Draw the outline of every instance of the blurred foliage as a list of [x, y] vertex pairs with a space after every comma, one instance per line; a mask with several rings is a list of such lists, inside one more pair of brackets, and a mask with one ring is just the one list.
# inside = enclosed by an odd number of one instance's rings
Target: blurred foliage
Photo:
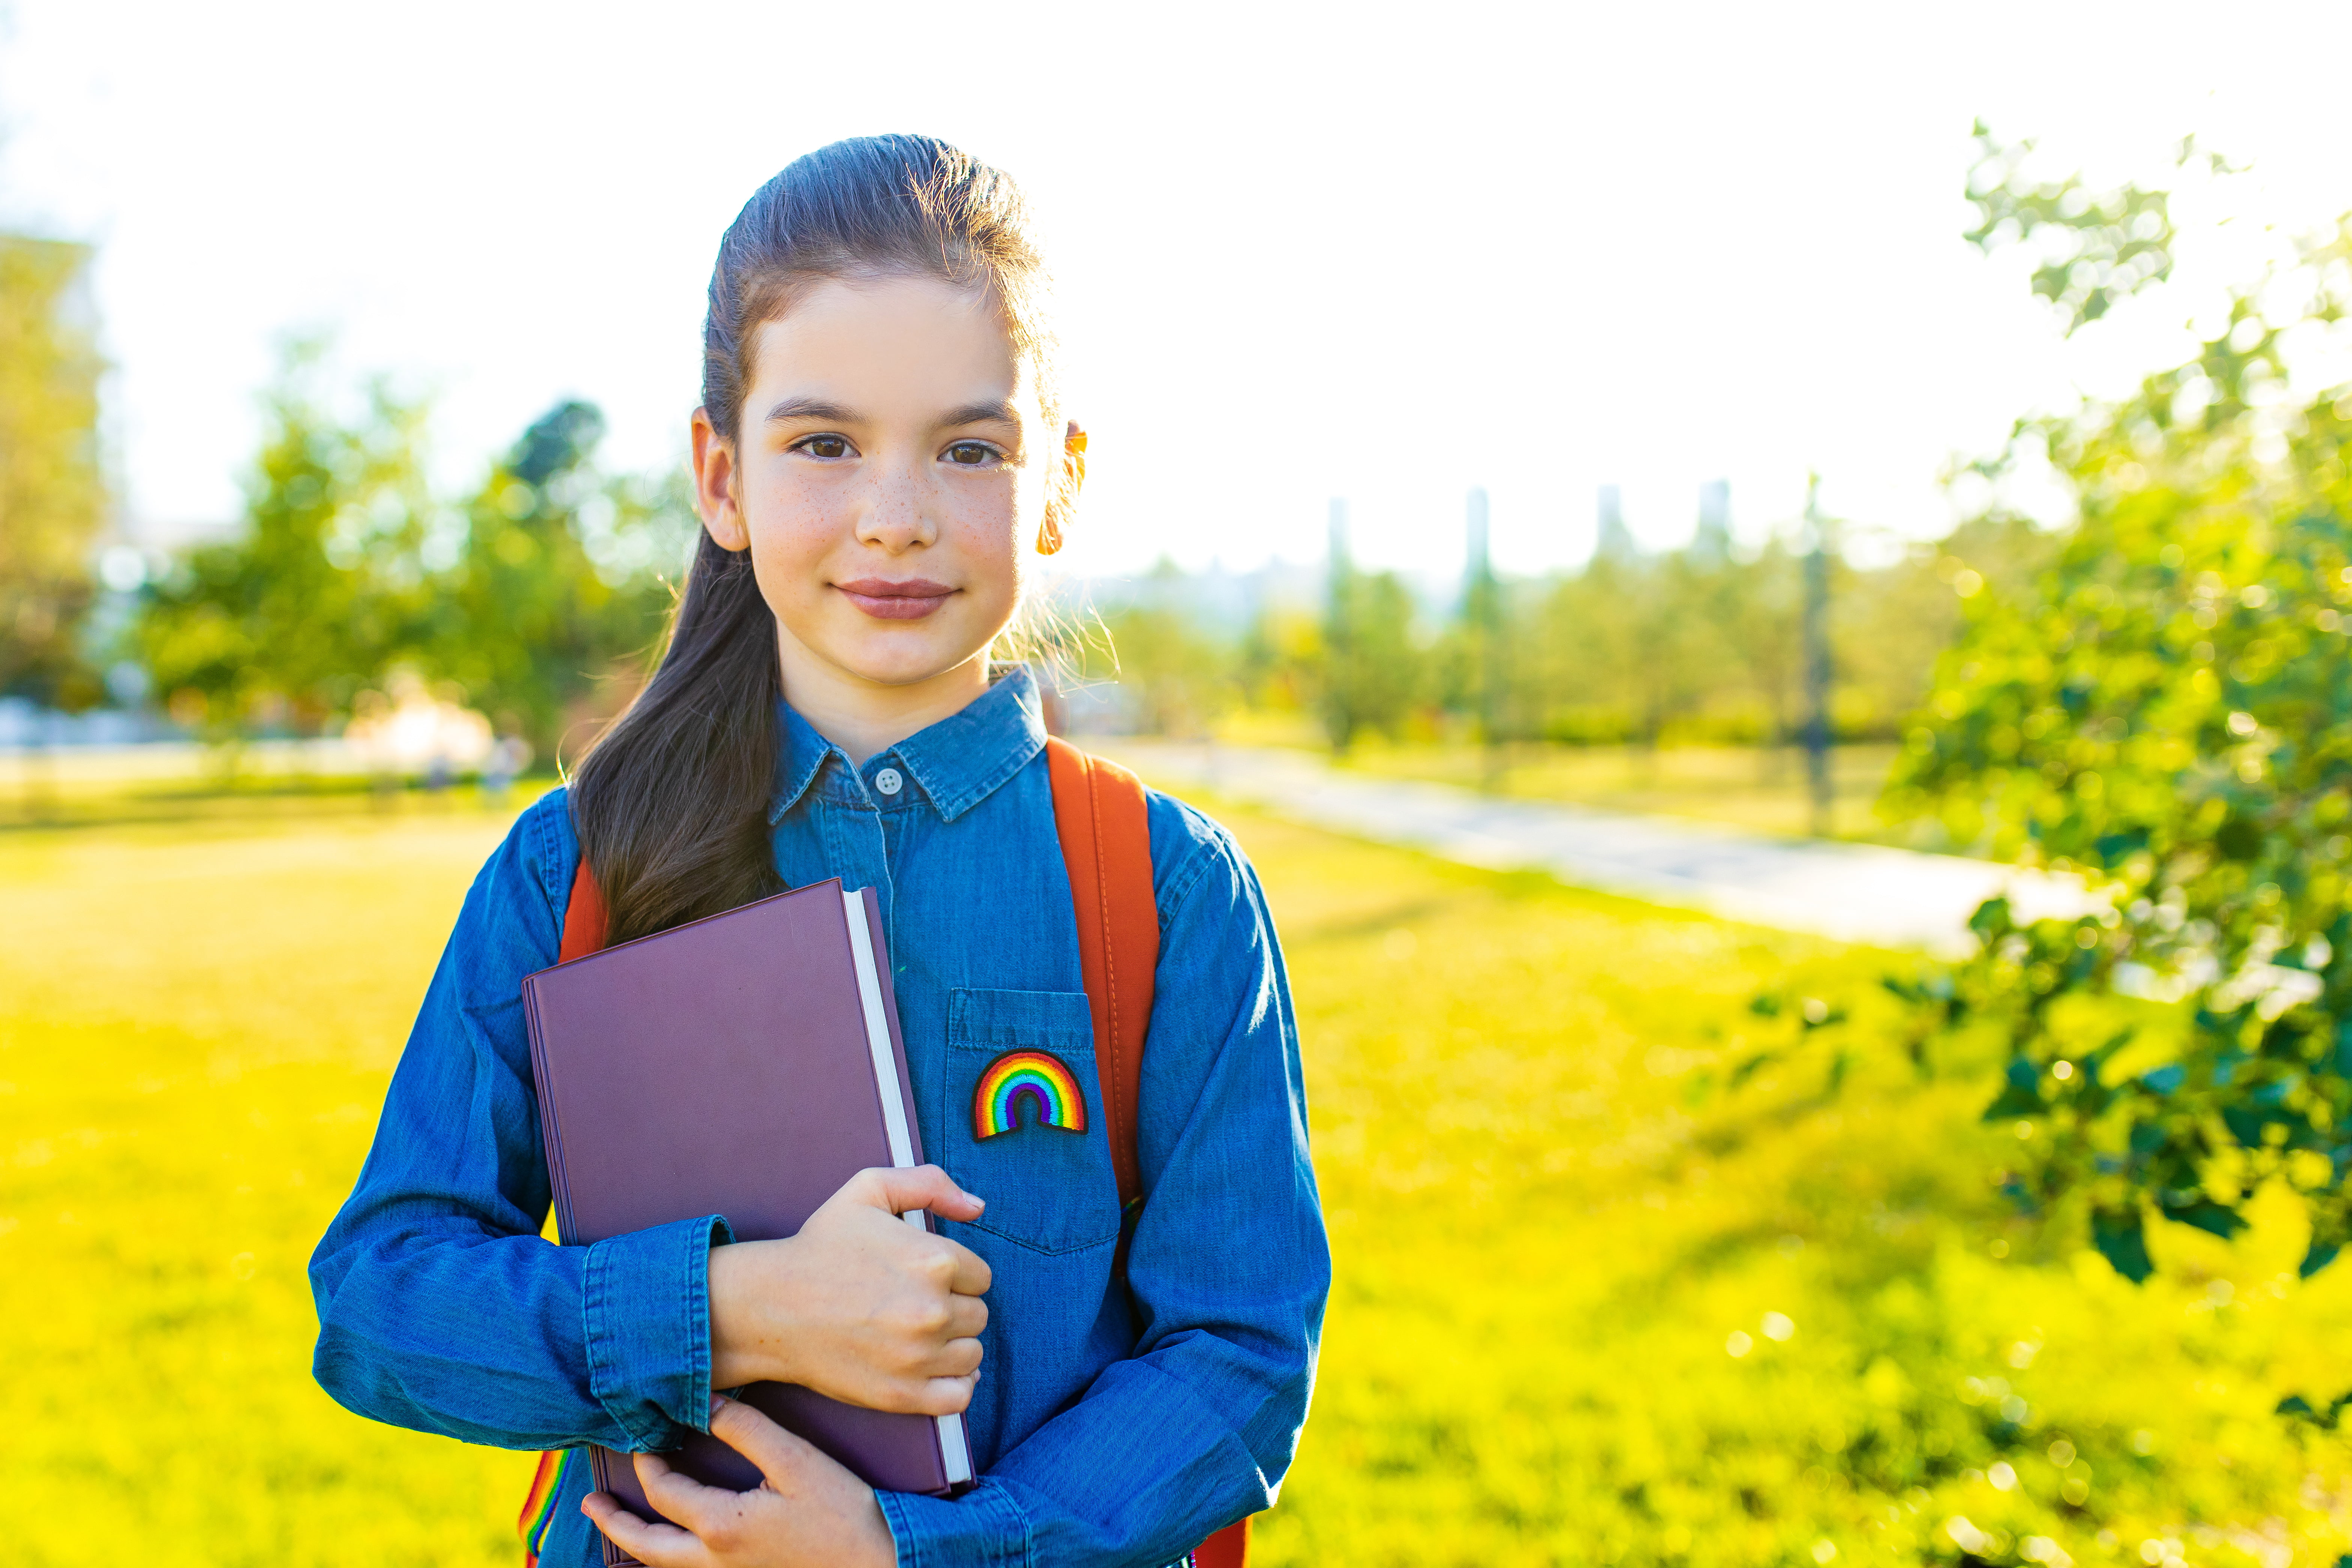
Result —
[[[1824, 1094], [1830, 1052], [1885, 1026], [1874, 956], [1225, 813], [1265, 879], [1296, 985], [1317, 1166], [1338, 1265], [1314, 1411], [1279, 1506], [1258, 1524], [1253, 1561], [1287, 1564], [1895, 1564], [2139, 1563], [2147, 1541], [2206, 1564], [2328, 1562], [2346, 1548], [2352, 1456], [2342, 1432], [2269, 1415], [2285, 1397], [2328, 1409], [2352, 1321], [2352, 1270], [2296, 1283], [2297, 1218], [2273, 1203], [2235, 1249], [2192, 1232], [2155, 1237], [2167, 1276], [2136, 1292], [2061, 1232], [2013, 1215], [1982, 1172], [2011, 1131], [1970, 1121], [1997, 1060], [1959, 1058], [1937, 1079], [1860, 1052], [1834, 1100]], [[529, 1458], [375, 1425], [336, 1408], [311, 1380], [307, 1255], [353, 1178], [448, 912], [507, 824], [457, 794], [383, 805], [321, 798], [182, 822], [0, 835], [0, 1307], [15, 1355], [0, 1394], [13, 1560], [30, 1568], [91, 1563], [91, 1520], [103, 1521], [110, 1563], [509, 1565]], [[1850, 1024], [1802, 1030], [1806, 999], [1852, 996]], [[1700, 1092], [1763, 1055], [1737, 1096]], [[1786, 999], [1770, 1017], [1746, 1005], [1761, 989]]]
[[[2105, 315], [2116, 302], [2171, 276], [2175, 234], [2168, 193], [2130, 183], [2105, 191], [2093, 190], [2075, 174], [2055, 182], [2033, 181], [2026, 168], [2037, 144], [2032, 140], [2004, 144], [1979, 120], [1973, 129], [1978, 156], [1967, 177], [1966, 191], [1979, 223], [1962, 237], [1986, 252], [2021, 242], [2038, 247], [2040, 263], [2032, 275], [2032, 289], [2065, 315], [2067, 334]], [[2175, 163], [2185, 167], [2198, 155], [2193, 135], [2180, 142]], [[2206, 163], [2215, 173], [2234, 173], [2218, 154], [2205, 153]]]
[[506, 730], [522, 733], [542, 755], [552, 755], [572, 727], [611, 712], [630, 694], [654, 650], [671, 603], [670, 581], [682, 574], [693, 519], [681, 476], [667, 486], [640, 479], [605, 479], [593, 467], [593, 451], [605, 428], [598, 409], [567, 400], [536, 421], [464, 506], [465, 544], [457, 564], [440, 583], [427, 662], [433, 672], [452, 680]]
[[1335, 751], [1346, 752], [1360, 733], [1369, 730], [1394, 733], [1427, 686], [1424, 663], [1413, 640], [1415, 605], [1402, 580], [1394, 572], [1363, 573], [1343, 553], [1331, 563], [1326, 587], [1328, 600], [1318, 674], [1318, 704], [1325, 729]]
[[[1507, 626], [1509, 681], [1502, 706], [1507, 738], [1585, 742], [1785, 744], [1794, 742], [1803, 721], [1802, 555], [1791, 531], [1782, 531], [1751, 552], [1725, 551], [1704, 541], [1665, 553], [1598, 555], [1580, 572], [1511, 585]], [[1834, 738], [1846, 742], [1893, 738], [1927, 689], [1937, 658], [1961, 626], [1964, 602], [1985, 585], [2029, 577], [2047, 550], [2046, 536], [2020, 518], [1963, 529], [1937, 544], [1904, 546], [1882, 564], [1861, 566], [1832, 549], [1829, 623], [1833, 670], [1832, 725]]]
[[[1553, 678], [1539, 684], [1527, 683], [1506, 698], [1507, 732], [1534, 725], [1568, 738], [1622, 737], [1655, 745], [1671, 720], [1693, 715], [1741, 664], [1738, 644], [1739, 605], [1725, 600], [1771, 595], [1769, 573], [1743, 575], [1683, 550], [1653, 561], [1621, 552], [1598, 552], [1583, 572], [1552, 585], [1539, 615], [1521, 636], [1537, 669]], [[1757, 627], [1776, 647], [1794, 626]], [[1759, 593], [1739, 595], [1744, 585]]]
[[96, 323], [87, 298], [88, 247], [0, 234], [0, 693], [74, 710], [94, 705], [103, 694], [100, 680], [84, 656], [79, 633], [96, 595], [92, 557], [109, 507], [98, 435], [98, 388], [105, 366], [96, 346]]
[[[1129, 722], [1146, 732], [1202, 735], [1241, 709], [1312, 714], [1333, 746], [1346, 751], [1360, 737], [1583, 745], [1792, 744], [1802, 720], [1801, 558], [1788, 537], [1775, 535], [1751, 552], [1703, 542], [1659, 553], [1612, 552], [1567, 574], [1469, 583], [1458, 605], [1433, 613], [1400, 574], [1343, 567], [1328, 580], [1321, 609], [1267, 592], [1240, 612], [1213, 597], [1220, 585], [1163, 563], [1100, 613], [1108, 638], [1084, 673], [1120, 683]], [[1937, 545], [1906, 548], [1888, 563], [1864, 568], [1832, 557], [1830, 620], [1836, 668], [1834, 730], [1841, 742], [1894, 741], [1927, 691], [1936, 660], [1961, 629], [1965, 602], [1991, 584], [2023, 584], [2047, 557], [2050, 537], [2013, 515], [1976, 521]]]
[[2085, 1211], [2095, 1244], [2127, 1276], [2147, 1275], [2150, 1215], [2231, 1237], [2266, 1183], [2298, 1194], [2310, 1216], [2306, 1274], [2333, 1258], [2348, 1234], [2344, 1179], [2352, 1163], [2352, 388], [2296, 391], [2290, 348], [2336, 342], [2352, 294], [2352, 219], [2274, 276], [2234, 297], [2225, 329], [2189, 362], [2147, 378], [2133, 396], [2021, 425], [2005, 462], [2042, 452], [2076, 496], [2081, 518], [2030, 592], [1980, 595], [1889, 787], [1896, 810], [1937, 817], [1957, 843], [2081, 876], [2094, 901], [2079, 918], [2027, 921], [2000, 900], [1978, 911], [1976, 957], [1908, 992], [1946, 1035], [1990, 1030], [2009, 1053], [2007, 1086], [1985, 1114], [2021, 1129], [2015, 1200]]
[[420, 448], [425, 411], [375, 384], [357, 419], [339, 419], [321, 388], [320, 345], [294, 345], [266, 402], [265, 439], [246, 485], [245, 525], [236, 536], [186, 549], [152, 589], [133, 635], [142, 660], [174, 718], [217, 740], [261, 724], [314, 734], [398, 660], [415, 658], [430, 593], [421, 554], [433, 517]]
[[599, 472], [593, 460], [604, 419], [590, 405], [562, 402], [532, 425], [471, 496], [451, 508], [429, 492], [423, 446], [425, 409], [374, 384], [357, 412], [343, 414], [326, 390], [320, 346], [296, 345], [267, 402], [267, 434], [248, 482], [243, 525], [229, 538], [188, 549], [151, 589], [133, 634], [143, 661], [173, 716], [217, 740], [265, 727], [314, 734], [349, 713], [400, 668], [431, 679], [550, 756], [571, 725], [618, 707], [660, 633], [693, 524], [680, 485]]
[[1232, 653], [1187, 614], [1179, 595], [1182, 574], [1164, 559], [1143, 583], [1139, 595], [1101, 617], [1102, 635], [1085, 645], [1081, 677], [1118, 679], [1129, 700], [1131, 725], [1145, 732], [1188, 737], [1202, 733], [1231, 699], [1222, 688], [1232, 674]]

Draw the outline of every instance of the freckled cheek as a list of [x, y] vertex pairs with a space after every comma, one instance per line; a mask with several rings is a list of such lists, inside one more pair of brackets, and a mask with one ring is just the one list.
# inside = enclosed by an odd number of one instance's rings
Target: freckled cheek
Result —
[[992, 600], [1011, 595], [1016, 589], [1021, 567], [1019, 546], [1021, 509], [1015, 504], [1009, 486], [994, 504], [966, 506], [944, 521], [943, 542], [968, 574], [968, 585]]
[[965, 548], [993, 549], [1017, 535], [1023, 496], [1010, 476], [992, 484], [967, 483], [943, 498], [940, 514], [944, 526]]
[[785, 479], [770, 485], [754, 502], [750, 516], [754, 553], [764, 568], [786, 574], [815, 574], [830, 553], [855, 537], [855, 515], [845, 498], [821, 483], [796, 483]]

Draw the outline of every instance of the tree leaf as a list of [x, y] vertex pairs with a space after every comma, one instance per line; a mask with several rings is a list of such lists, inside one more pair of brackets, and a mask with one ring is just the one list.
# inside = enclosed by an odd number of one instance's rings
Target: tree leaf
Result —
[[2142, 1283], [2153, 1271], [2153, 1264], [2147, 1250], [2142, 1216], [2137, 1208], [2126, 1210], [2094, 1210], [2091, 1224], [2094, 1245], [2119, 1274], [2135, 1284]]
[[2247, 1222], [2231, 1207], [2207, 1199], [2181, 1207], [2168, 1207], [2162, 1211], [2168, 1219], [2202, 1230], [2225, 1239], [2230, 1239], [2247, 1227]]

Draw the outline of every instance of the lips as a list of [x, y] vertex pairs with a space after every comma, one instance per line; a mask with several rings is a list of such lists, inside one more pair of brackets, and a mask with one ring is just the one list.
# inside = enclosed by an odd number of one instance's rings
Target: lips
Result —
[[866, 615], [882, 620], [910, 620], [922, 618], [937, 611], [956, 590], [950, 586], [924, 579], [899, 580], [861, 579], [835, 584], [835, 587]]

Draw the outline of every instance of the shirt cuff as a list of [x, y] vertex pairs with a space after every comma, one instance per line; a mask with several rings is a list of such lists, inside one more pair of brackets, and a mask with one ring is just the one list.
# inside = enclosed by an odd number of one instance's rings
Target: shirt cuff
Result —
[[656, 1451], [678, 1446], [685, 1429], [706, 1430], [711, 1389], [708, 1275], [709, 1249], [734, 1240], [725, 1218], [709, 1215], [615, 1236], [590, 1246], [585, 1261], [583, 1310], [591, 1391], [639, 1450]]
[[876, 1495], [896, 1542], [898, 1568], [1024, 1568], [1030, 1560], [1030, 1530], [1026, 1518], [1005, 1487], [983, 1478], [974, 1489], [953, 1500], [912, 1494], [877, 1490]]

